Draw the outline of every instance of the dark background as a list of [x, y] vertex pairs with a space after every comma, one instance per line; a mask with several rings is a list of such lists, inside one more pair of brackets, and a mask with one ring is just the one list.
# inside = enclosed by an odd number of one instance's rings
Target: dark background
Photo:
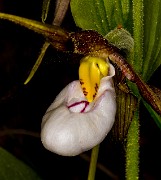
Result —
[[[19, 134], [13, 134], [2, 136], [1, 134], [4, 130], [19, 129], [24, 129], [28, 131], [33, 132], [39, 135], [40, 131], [42, 117], [50, 104], [63, 87], [73, 80], [78, 78], [77, 72], [79, 64], [79, 58], [72, 55], [59, 52], [50, 47], [47, 51], [42, 63], [31, 82], [25, 86], [23, 84], [37, 58], [44, 41], [43, 37], [27, 29], [6, 21], [0, 20], [0, 118], [1, 132], [0, 145], [30, 166], [45, 180], [53, 179], [82, 180], [87, 179], [89, 164], [82, 156], [70, 157], [65, 157], [59, 156], [46, 150], [42, 145], [40, 138], [32, 136]], [[161, 179], [160, 169], [161, 161], [161, 132], [142, 104], [140, 110], [140, 179], [150, 180], [157, 179]], [[124, 179], [124, 153], [122, 145], [113, 141], [108, 137], [102, 142], [98, 161], [117, 176], [120, 179]], [[7, 0], [0, 0], [0, 11], [36, 20], [41, 21], [41, 13], [42, 1], [23, 0], [17, 0], [13, 1]], [[62, 27], [69, 31], [75, 31], [78, 29], [75, 25], [69, 9], [63, 23]], [[158, 69], [151, 79], [149, 83], [161, 89], [161, 82], [159, 78], [161, 75], [161, 69]], [[110, 176], [98, 169], [96, 175], [96, 179], [113, 179]], [[53, 1], [50, 11], [51, 17], [47, 18], [47, 23], [51, 23], [55, 5]], [[90, 151], [84, 154], [90, 157]]]

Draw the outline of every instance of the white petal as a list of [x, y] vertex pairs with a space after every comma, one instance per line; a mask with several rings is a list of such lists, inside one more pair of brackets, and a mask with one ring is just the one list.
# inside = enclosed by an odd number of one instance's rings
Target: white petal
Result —
[[110, 130], [114, 122], [115, 118], [116, 108], [115, 95], [115, 91], [113, 86], [112, 77], [114, 74], [114, 69], [112, 65], [110, 68], [110, 75], [102, 79], [98, 94], [94, 102], [89, 104], [84, 113], [80, 113], [80, 111], [83, 107], [83, 103], [73, 108], [68, 108], [68, 106], [76, 102], [85, 101], [85, 98], [82, 92], [81, 87], [79, 81], [75, 81], [71, 83], [62, 90], [55, 100], [48, 109], [42, 120], [42, 125], [41, 138], [42, 142], [46, 149], [51, 151], [60, 155], [68, 156], [72, 156], [77, 155], [92, 148], [96, 145], [100, 143], [106, 136]]

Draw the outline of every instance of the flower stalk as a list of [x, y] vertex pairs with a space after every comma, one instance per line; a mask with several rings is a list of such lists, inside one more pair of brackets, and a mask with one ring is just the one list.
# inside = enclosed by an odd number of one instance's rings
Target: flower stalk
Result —
[[95, 178], [96, 171], [97, 163], [98, 158], [99, 150], [100, 145], [96, 145], [98, 146], [95, 146], [92, 150], [90, 164], [88, 175], [88, 180], [94, 180]]

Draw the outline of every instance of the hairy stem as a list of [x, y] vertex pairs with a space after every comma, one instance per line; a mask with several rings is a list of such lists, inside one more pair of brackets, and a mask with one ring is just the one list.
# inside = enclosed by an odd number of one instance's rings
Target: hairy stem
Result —
[[126, 180], [135, 180], [139, 179], [139, 114], [137, 110], [134, 115], [134, 117], [130, 126], [127, 137], [126, 155]]

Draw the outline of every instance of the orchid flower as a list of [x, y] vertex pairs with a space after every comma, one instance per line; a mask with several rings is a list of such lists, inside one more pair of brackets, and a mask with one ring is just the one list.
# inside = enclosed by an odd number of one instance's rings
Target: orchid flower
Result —
[[[65, 87], [59, 94], [54, 101], [47, 110], [43, 118], [42, 123], [41, 139], [43, 144], [45, 148], [51, 151], [60, 155], [67, 156], [74, 156], [79, 154], [85, 151], [89, 150], [98, 144], [101, 143], [111, 129], [113, 125], [115, 119], [116, 107], [116, 98], [115, 91], [113, 83], [112, 78], [115, 74], [115, 70], [113, 66], [108, 62], [104, 61], [102, 66], [101, 60], [101, 58], [98, 58], [98, 62], [99, 63], [95, 62], [95, 58], [87, 57], [82, 62], [82, 68], [80, 64], [79, 74], [86, 78], [82, 83], [82, 77], [81, 81], [77, 80], [72, 82]], [[88, 87], [87, 87], [86, 92], [84, 86], [88, 85], [86, 79], [89, 81], [90, 77], [92, 82], [92, 79], [98, 80], [97, 87], [92, 100], [90, 94], [88, 99], [87, 95]], [[106, 75], [101, 78], [102, 74], [102, 67], [104, 65], [106, 70], [103, 72], [108, 71]], [[98, 78], [94, 77], [96, 76], [100, 76], [100, 83]], [[83, 63], [87, 63], [85, 68]], [[86, 66], [88, 70], [89, 68], [89, 72], [86, 71]], [[91, 78], [89, 73], [93, 73], [92, 74]], [[90, 91], [88, 93], [92, 94]], [[86, 75], [85, 70], [87, 73]]]

